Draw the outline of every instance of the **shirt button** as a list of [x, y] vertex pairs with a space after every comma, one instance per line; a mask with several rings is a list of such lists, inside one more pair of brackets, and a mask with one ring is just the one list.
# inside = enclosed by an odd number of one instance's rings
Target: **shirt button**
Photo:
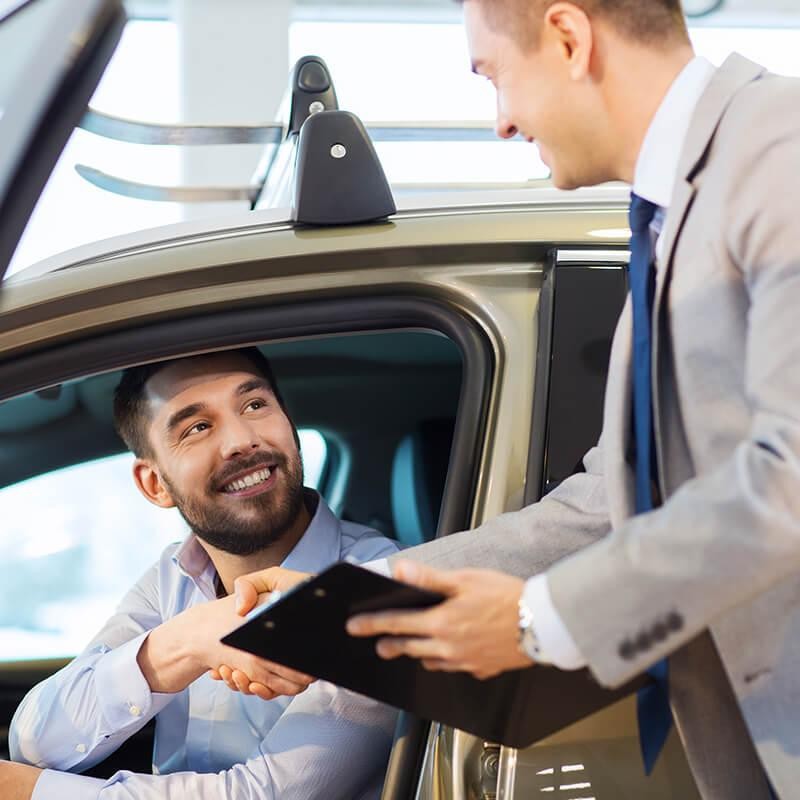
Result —
[[75, 748], [76, 751], [80, 753], [85, 753], [87, 749], [86, 745], [81, 743], [82, 744], [78, 744]]
[[141, 715], [141, 711], [139, 707], [135, 705], [131, 705], [129, 708], [129, 711], [132, 717], [137, 717]]

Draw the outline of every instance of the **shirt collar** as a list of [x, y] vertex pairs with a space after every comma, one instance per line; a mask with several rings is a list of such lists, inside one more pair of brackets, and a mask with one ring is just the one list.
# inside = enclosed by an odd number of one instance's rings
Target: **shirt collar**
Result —
[[649, 127], [636, 165], [633, 190], [639, 196], [663, 208], [669, 208], [677, 175], [679, 160], [694, 113], [702, 95], [715, 72], [715, 67], [705, 58], [695, 57], [681, 72], [671, 86], [658, 109]]
[[[314, 503], [316, 507], [306, 531], [281, 564], [284, 568], [305, 572], [317, 572], [341, 559], [341, 523], [320, 495], [316, 491], [305, 489], [306, 504], [310, 509]], [[202, 589], [213, 587], [216, 576], [216, 571], [210, 558], [194, 533], [190, 533], [179, 546], [171, 558], [181, 572], [189, 578]]]
[[292, 570], [316, 573], [340, 560], [342, 547], [340, 522], [324, 500], [317, 492], [305, 491], [316, 498], [316, 509], [304, 534], [283, 561], [281, 566]]
[[190, 532], [172, 555], [172, 559], [182, 573], [197, 582], [201, 577], [207, 577], [205, 574], [213, 565], [208, 555], [195, 534]]

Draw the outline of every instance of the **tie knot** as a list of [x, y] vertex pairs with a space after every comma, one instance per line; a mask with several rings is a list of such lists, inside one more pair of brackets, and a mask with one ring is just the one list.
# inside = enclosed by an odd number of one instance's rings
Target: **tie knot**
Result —
[[656, 204], [646, 200], [632, 193], [629, 214], [630, 226], [633, 234], [640, 234], [646, 231], [649, 227], [655, 215], [657, 208]]

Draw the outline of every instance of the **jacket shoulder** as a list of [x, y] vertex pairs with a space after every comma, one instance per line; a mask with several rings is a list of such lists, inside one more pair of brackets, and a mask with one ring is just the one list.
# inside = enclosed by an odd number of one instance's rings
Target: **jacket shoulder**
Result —
[[735, 94], [720, 123], [718, 138], [722, 144], [740, 149], [753, 145], [760, 148], [792, 136], [800, 142], [800, 78], [790, 77], [767, 73], [759, 79], [748, 84]]

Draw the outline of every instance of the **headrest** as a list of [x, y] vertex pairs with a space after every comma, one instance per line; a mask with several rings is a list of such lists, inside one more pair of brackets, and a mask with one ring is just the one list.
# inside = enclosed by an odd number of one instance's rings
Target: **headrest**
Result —
[[416, 545], [435, 537], [443, 495], [455, 422], [451, 419], [436, 419], [422, 422], [417, 429], [403, 438], [398, 445], [393, 462], [391, 486], [392, 511], [396, 538], [405, 545]]

